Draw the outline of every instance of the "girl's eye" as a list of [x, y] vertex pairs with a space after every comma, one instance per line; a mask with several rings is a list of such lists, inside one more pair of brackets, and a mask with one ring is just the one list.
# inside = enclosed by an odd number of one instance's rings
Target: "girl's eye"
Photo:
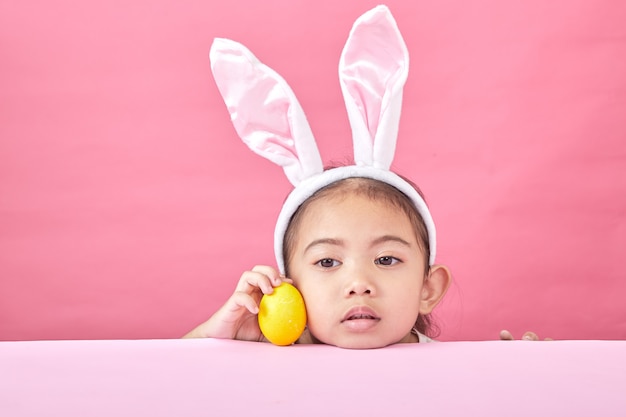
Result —
[[375, 260], [375, 264], [380, 265], [386, 266], [390, 266], [400, 262], [397, 258], [390, 256], [384, 256]]
[[318, 261], [316, 264], [324, 268], [330, 268], [339, 265], [339, 262], [333, 259], [327, 258], [326, 258]]

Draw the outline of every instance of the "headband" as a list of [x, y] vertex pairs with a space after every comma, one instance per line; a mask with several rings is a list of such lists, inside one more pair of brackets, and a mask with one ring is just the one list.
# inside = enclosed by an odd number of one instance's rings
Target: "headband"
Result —
[[428, 233], [430, 254], [429, 265], [433, 265], [436, 253], [436, 232], [434, 222], [425, 202], [414, 187], [390, 170], [395, 152], [401, 109], [403, 88], [408, 72], [408, 52], [393, 16], [386, 6], [378, 6], [361, 16], [355, 21], [341, 55], [339, 65], [340, 83], [352, 131], [355, 165], [336, 168], [324, 171], [322, 160], [313, 135], [304, 113], [295, 95], [285, 80], [273, 70], [262, 63], [244, 46], [232, 40], [216, 38], [211, 47], [210, 58], [213, 75], [238, 135], [251, 150], [283, 168], [288, 179], [295, 187], [286, 200], [278, 217], [274, 237], [275, 255], [280, 272], [284, 274], [283, 243], [285, 233], [291, 218], [300, 205], [321, 188], [347, 178], [371, 178], [391, 185], [403, 193], [412, 201], [425, 224]]

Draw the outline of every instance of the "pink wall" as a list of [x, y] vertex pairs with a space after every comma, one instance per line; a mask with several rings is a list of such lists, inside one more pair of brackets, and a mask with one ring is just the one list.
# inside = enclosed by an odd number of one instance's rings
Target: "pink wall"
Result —
[[[0, 339], [129, 338], [177, 337], [211, 314], [230, 293], [243, 270], [260, 263], [273, 263], [272, 232], [278, 209], [290, 187], [281, 170], [251, 152], [238, 140], [209, 71], [208, 51], [213, 37], [229, 37], [245, 44], [289, 81], [306, 111], [326, 161], [350, 156], [349, 128], [337, 80], [337, 60], [353, 20], [378, 2], [322, 0], [314, 2], [233, 0], [228, 2], [131, 1], [81, 2], [62, 0], [53, 2], [3, 2], [0, 11]], [[425, 192], [439, 230], [439, 261], [450, 265], [456, 281], [438, 314], [444, 339], [494, 339], [502, 327], [518, 333], [528, 329], [557, 338], [626, 338], [626, 94], [626, 3], [618, 0], [532, 0], [513, 5], [496, 0], [440, 2], [388, 0], [412, 58], [395, 169], [415, 180]]]

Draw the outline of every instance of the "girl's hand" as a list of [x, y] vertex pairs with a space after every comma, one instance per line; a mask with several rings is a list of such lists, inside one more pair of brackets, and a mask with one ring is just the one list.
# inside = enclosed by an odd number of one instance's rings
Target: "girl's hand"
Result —
[[[537, 334], [531, 331], [526, 331], [528, 332], [525, 332], [521, 339], [522, 340], [534, 341], [538, 341], [540, 340]], [[507, 330], [502, 330], [500, 333], [500, 340], [514, 340], [514, 338], [512, 334]], [[550, 341], [554, 339], [550, 338], [545, 338], [542, 340], [546, 341]]]
[[255, 267], [251, 270], [243, 273], [234, 292], [222, 307], [206, 321], [187, 334], [183, 338], [216, 338], [252, 341], [265, 341], [258, 324], [257, 316], [261, 299], [264, 294], [271, 294], [274, 287], [278, 286], [284, 281], [292, 283], [292, 281], [283, 277], [272, 267], [260, 265]]

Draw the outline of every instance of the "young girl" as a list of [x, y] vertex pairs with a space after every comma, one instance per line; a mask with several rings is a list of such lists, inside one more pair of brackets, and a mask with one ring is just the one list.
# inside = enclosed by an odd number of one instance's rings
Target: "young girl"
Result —
[[258, 305], [263, 294], [269, 294], [284, 280], [291, 282], [302, 292], [307, 311], [307, 329], [299, 343], [323, 343], [350, 348], [374, 348], [402, 342], [426, 342], [431, 332], [429, 314], [443, 297], [451, 281], [449, 269], [435, 263], [435, 228], [429, 210], [417, 188], [389, 170], [394, 154], [401, 106], [402, 90], [408, 71], [408, 53], [395, 21], [386, 7], [378, 6], [356, 20], [340, 59], [340, 80], [353, 133], [355, 165], [323, 170], [320, 155], [304, 114], [291, 89], [280, 76], [260, 62], [242, 45], [226, 39], [216, 39], [211, 49], [212, 71], [239, 135], [251, 149], [281, 166], [295, 188], [286, 200], [278, 220], [275, 235], [275, 251], [279, 269], [260, 265], [242, 275], [233, 296], [210, 319], [189, 333], [186, 337], [208, 337], [263, 341], [257, 321]]
[[353, 134], [355, 164], [324, 170], [315, 140], [302, 110], [291, 89], [279, 75], [256, 59], [243, 45], [224, 39], [215, 39], [210, 54], [213, 74], [239, 136], [255, 152], [281, 166], [295, 187], [284, 203], [275, 229], [275, 252], [278, 268], [261, 265], [243, 273], [232, 296], [210, 319], [190, 332], [185, 337], [225, 338], [264, 342], [257, 320], [260, 299], [283, 281], [291, 282], [301, 291], [307, 310], [307, 328], [298, 343], [323, 343], [348, 348], [376, 348], [396, 343], [427, 342], [434, 333], [429, 315], [445, 294], [451, 282], [451, 273], [445, 266], [435, 264], [436, 246], [435, 226], [427, 206], [417, 187], [389, 170], [394, 155], [401, 107], [402, 89], [408, 73], [408, 53], [395, 21], [386, 6], [378, 6], [356, 20], [342, 53], [339, 68], [341, 86]]
[[[308, 330], [300, 339], [299, 343], [324, 343], [349, 348], [374, 348], [402, 342], [425, 342], [431, 340], [423, 334], [431, 334], [429, 314], [442, 298], [450, 283], [450, 272], [445, 266], [429, 264], [429, 240], [424, 221], [409, 198], [392, 186], [377, 180], [357, 177], [340, 180], [321, 189], [303, 203], [293, 216], [286, 230], [284, 241], [285, 272], [302, 294], [307, 308]], [[191, 332], [188, 336], [226, 338], [261, 341], [263, 338], [257, 323], [258, 304], [262, 294], [269, 294], [283, 279], [276, 270], [268, 266], [258, 266], [242, 275], [235, 292], [222, 308], [206, 322]]]

